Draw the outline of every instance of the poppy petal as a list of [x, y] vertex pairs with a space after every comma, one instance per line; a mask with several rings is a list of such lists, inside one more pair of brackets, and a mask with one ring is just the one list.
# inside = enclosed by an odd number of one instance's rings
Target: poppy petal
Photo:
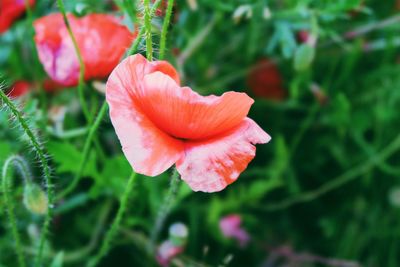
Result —
[[[137, 34], [129, 32], [127, 28], [119, 23], [117, 19], [109, 15], [103, 14], [92, 14], [79, 18], [68, 13], [68, 19], [75, 38], [80, 51], [85, 68], [85, 80], [96, 78], [106, 78], [116, 65]], [[35, 41], [39, 58], [49, 76], [54, 80], [66, 86], [72, 86], [78, 84], [79, 72], [80, 68], [78, 59], [71, 39], [60, 13], [56, 13], [45, 16], [39, 19], [34, 22], [35, 34]]]
[[267, 143], [271, 139], [269, 135], [262, 130], [253, 120], [246, 117], [238, 126], [223, 134], [208, 140], [200, 141], [193, 141], [185, 143], [185, 151], [184, 155], [176, 164], [178, 172], [181, 174], [181, 178], [195, 191], [212, 192], [221, 191], [228, 185], [235, 181], [243, 170], [245, 170], [249, 162], [254, 158], [256, 149], [253, 144]]
[[250, 108], [254, 101], [244, 93], [228, 92], [219, 97], [214, 95], [208, 96], [202, 96], [192, 90], [188, 87], [180, 87], [171, 77], [159, 72], [155, 72], [145, 76], [143, 82], [143, 89], [141, 97], [140, 95], [142, 108], [146, 114], [159, 128], [173, 136], [184, 139], [202, 139], [217, 135], [234, 127], [240, 123], [247, 115]]
[[[150, 176], [158, 175], [166, 170], [170, 167], [180, 158], [183, 151], [183, 142], [172, 137], [155, 126], [152, 121], [148, 119], [141, 109], [135, 96], [137, 91], [139, 90], [141, 77], [147, 72], [152, 69], [154, 65], [147, 66], [148, 62], [141, 56], [132, 56], [120, 63], [111, 74], [106, 86], [106, 98], [110, 108], [110, 114], [111, 120], [122, 146], [123, 152], [133, 168], [136, 172]], [[165, 64], [161, 67], [168, 69]]]

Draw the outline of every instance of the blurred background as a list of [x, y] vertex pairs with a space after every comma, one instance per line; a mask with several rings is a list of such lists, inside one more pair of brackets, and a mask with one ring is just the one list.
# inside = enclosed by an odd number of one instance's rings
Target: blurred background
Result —
[[[175, 66], [181, 75], [183, 84], [204, 95], [213, 94], [219, 95], [230, 90], [247, 92], [255, 101], [249, 116], [273, 137], [269, 145], [257, 145], [257, 156], [235, 182], [220, 193], [194, 193], [182, 182], [176, 199], [157, 243], [164, 244], [157, 257], [146, 253], [146, 246], [156, 215], [168, 189], [169, 172], [155, 178], [139, 177], [118, 233], [109, 253], [97, 266], [173, 266], [352, 267], [360, 266], [381, 267], [400, 267], [400, 0], [352, 0], [240, 0], [230, 1], [208, 0], [177, 0], [174, 4], [166, 45], [165, 59]], [[60, 11], [54, 0], [18, 1], [0, 0], [0, 80], [3, 90], [13, 97], [48, 152], [57, 196], [70, 182], [76, 174], [88, 127], [81, 110], [76, 86], [64, 86], [51, 80], [39, 60], [35, 44], [33, 22], [41, 17]], [[113, 128], [107, 114], [96, 134], [96, 141], [77, 187], [54, 204], [54, 215], [44, 253], [44, 266], [84, 266], [95, 253], [118, 208], [118, 200], [124, 190], [131, 168], [122, 153]], [[141, 0], [97, 1], [69, 0], [64, 2], [66, 11], [80, 18], [92, 13], [105, 13], [118, 17], [131, 32], [141, 30], [143, 6]], [[27, 140], [6, 109], [0, 109], [0, 166], [12, 154], [23, 155], [37, 184], [42, 185], [40, 164], [27, 145]], [[30, 259], [38, 240], [43, 216], [32, 211], [32, 205], [24, 203], [24, 186], [20, 179], [15, 179], [11, 193], [25, 256]], [[0, 202], [0, 267], [17, 266], [14, 245], [2, 198]], [[97, 112], [104, 98], [104, 79], [87, 80], [84, 85], [84, 96], [91, 112]], [[158, 55], [160, 35], [166, 6], [163, 1], [152, 22], [155, 59]], [[167, 241], [173, 240], [177, 226], [185, 241], [171, 246]], [[143, 53], [146, 45], [140, 40], [138, 50]], [[10, 5], [19, 11], [8, 12]]]

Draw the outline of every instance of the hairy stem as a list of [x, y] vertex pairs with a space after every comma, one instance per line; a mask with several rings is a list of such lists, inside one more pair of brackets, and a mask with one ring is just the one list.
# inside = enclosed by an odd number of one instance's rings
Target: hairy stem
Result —
[[160, 42], [160, 46], [159, 59], [161, 60], [163, 59], [165, 54], [166, 40], [167, 35], [168, 31], [168, 27], [170, 23], [170, 18], [171, 18], [174, 1], [175, 0], [168, 0], [167, 10], [166, 13], [163, 24], [162, 29]]
[[[142, 37], [145, 33], [146, 28], [144, 27], [142, 27], [139, 32], [136, 38], [129, 49], [127, 53], [128, 56], [134, 54], [137, 50], [140, 43]], [[150, 17], [153, 17], [156, 10], [160, 4], [162, 0], [157, 0], [153, 5], [150, 11]]]
[[39, 243], [38, 249], [35, 260], [35, 267], [40, 266], [44, 246], [49, 227], [51, 222], [53, 202], [54, 200], [53, 186], [51, 178], [51, 172], [46, 155], [36, 136], [34, 134], [23, 117], [21, 113], [5, 94], [1, 89], [0, 91], [0, 97], [4, 104], [10, 111], [12, 115], [13, 115], [25, 134], [27, 135], [31, 146], [40, 161], [47, 192], [48, 200], [48, 207], [47, 211], [41, 231], [41, 235]]
[[153, 56], [152, 55], [153, 51], [152, 50], [152, 27], [151, 22], [152, 18], [150, 10], [150, 0], [144, 0], [144, 26], [145, 30], [146, 48], [146, 56], [149, 61], [152, 61]]
[[6, 160], [3, 166], [2, 171], [1, 181], [3, 193], [3, 199], [5, 206], [7, 209], [8, 216], [12, 234], [15, 241], [15, 248], [18, 260], [19, 267], [25, 267], [26, 265], [23, 253], [20, 235], [19, 235], [16, 222], [15, 210], [13, 202], [9, 194], [10, 189], [12, 184], [10, 181], [11, 176], [8, 175], [8, 171], [12, 165], [16, 168], [22, 177], [25, 183], [29, 183], [32, 177], [28, 166], [25, 161], [22, 157], [16, 155], [12, 155]]
[[178, 188], [179, 183], [180, 185], [180, 181], [179, 174], [175, 168], [174, 171], [171, 177], [171, 179], [169, 189], [166, 195], [161, 207], [159, 208], [157, 216], [150, 237], [150, 251], [155, 251], [156, 243], [159, 235], [165, 223], [165, 221], [170, 212], [177, 194]]
[[101, 246], [99, 251], [93, 259], [86, 265], [89, 267], [93, 267], [97, 265], [104, 256], [109, 252], [110, 244], [113, 240], [118, 231], [124, 214], [127, 207], [127, 203], [130, 195], [133, 189], [136, 179], [137, 174], [133, 172], [130, 177], [126, 186], [124, 194], [120, 197], [120, 205], [116, 216], [110, 228], [106, 234], [104, 238]]
[[84, 89], [84, 78], [85, 68], [81, 54], [75, 37], [72, 31], [68, 18], [66, 14], [65, 8], [62, 0], [57, 0], [57, 3], [62, 14], [64, 22], [66, 26], [74, 47], [79, 64], [80, 69], [79, 73], [78, 92], [80, 102], [82, 109], [83, 112], [87, 122], [91, 122], [91, 118], [88, 107], [85, 100], [83, 91]]
[[79, 164], [78, 170], [73, 180], [69, 186], [63, 191], [59, 194], [58, 198], [60, 198], [60, 199], [64, 197], [70, 193], [76, 188], [84, 170], [89, 157], [91, 145], [94, 138], [94, 136], [98, 128], [106, 113], [107, 109], [107, 103], [108, 102], [104, 101], [96, 118], [92, 126], [90, 127], [87, 138], [86, 138], [83, 151], [82, 158]]

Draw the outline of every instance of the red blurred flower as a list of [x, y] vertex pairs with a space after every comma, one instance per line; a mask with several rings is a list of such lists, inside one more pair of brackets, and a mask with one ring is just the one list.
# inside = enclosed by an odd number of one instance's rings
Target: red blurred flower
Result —
[[[0, 33], [2, 33], [6, 31], [12, 24], [14, 20], [15, 20], [19, 17], [24, 13], [26, 9], [25, 0], [0, 0]], [[29, 0], [29, 4], [31, 7], [35, 4], [35, 0]]]
[[250, 237], [246, 230], [242, 229], [241, 227], [242, 219], [240, 215], [235, 214], [231, 214], [231, 215], [226, 216], [221, 219], [219, 224], [222, 232], [225, 237], [230, 238], [236, 239], [241, 247], [245, 247], [248, 243], [250, 241]]
[[164, 61], [148, 62], [142, 55], [138, 54], [126, 59], [119, 64], [111, 74], [106, 86], [106, 98], [110, 108], [110, 117], [123, 148], [124, 153], [134, 170], [145, 175], [154, 176], [163, 172], [175, 163], [182, 179], [195, 191], [213, 192], [222, 190], [229, 184], [235, 181], [255, 155], [255, 144], [268, 142], [270, 138], [254, 121], [246, 117], [250, 108], [254, 101], [244, 93], [228, 92], [219, 97], [213, 95], [204, 97], [193, 91], [188, 87], [180, 87], [180, 82], [177, 71], [168, 63]]
[[43, 82], [43, 87], [45, 91], [50, 92], [55, 92], [67, 87], [62, 84], [53, 80], [49, 79], [45, 79]]
[[[117, 64], [132, 41], [136, 37], [136, 33], [132, 34], [126, 27], [120, 24], [117, 19], [111, 16], [103, 14], [91, 14], [78, 19], [69, 13], [68, 18], [82, 56], [85, 67], [85, 80], [106, 78]], [[39, 58], [49, 76], [55, 81], [66, 86], [72, 86], [77, 85], [79, 76], [79, 62], [71, 39], [69, 35], [61, 14], [57, 13], [40, 18], [33, 23], [36, 31], [35, 40]]]
[[247, 80], [248, 87], [251, 89], [255, 96], [261, 97], [273, 100], [283, 100], [286, 96], [286, 92], [283, 86], [283, 82], [279, 71], [275, 63], [267, 59], [261, 59], [256, 65], [250, 72], [248, 75]]
[[11, 98], [19, 98], [25, 95], [31, 90], [32, 86], [29, 82], [22, 80], [18, 81], [16, 81], [10, 88], [7, 95]]

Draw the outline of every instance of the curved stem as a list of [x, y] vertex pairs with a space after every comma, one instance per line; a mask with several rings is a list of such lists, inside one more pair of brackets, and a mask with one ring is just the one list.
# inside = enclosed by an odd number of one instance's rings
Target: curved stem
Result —
[[8, 171], [12, 163], [16, 169], [17, 169], [24, 180], [25, 183], [29, 183], [32, 177], [29, 169], [23, 158], [16, 155], [8, 157], [3, 166], [1, 180], [2, 187], [3, 193], [3, 200], [6, 207], [13, 237], [15, 241], [16, 247], [16, 251], [18, 262], [20, 267], [25, 267], [26, 265], [23, 253], [20, 235], [19, 235], [16, 222], [16, 219], [13, 202], [9, 194], [11, 183], [9, 180], [10, 176], [8, 175]]
[[93, 267], [97, 265], [104, 256], [109, 252], [110, 244], [114, 238], [119, 229], [123, 216], [127, 207], [127, 203], [130, 195], [133, 189], [137, 175], [133, 172], [130, 177], [127, 184], [125, 191], [120, 200], [120, 205], [116, 216], [110, 228], [106, 234], [104, 238], [101, 246], [99, 251], [95, 257], [86, 265], [89, 267]]
[[398, 150], [400, 149], [400, 135], [392, 141], [389, 145], [378, 154], [370, 158], [365, 162], [354, 167], [336, 178], [316, 189], [289, 198], [280, 202], [271, 204], [263, 207], [262, 210], [269, 211], [275, 211], [285, 209], [297, 204], [302, 203], [309, 202], [316, 199], [321, 196], [331, 191], [336, 189], [345, 184], [357, 178], [371, 170], [389, 157]]
[[30, 142], [30, 144], [40, 161], [45, 183], [46, 187], [46, 191], [48, 198], [48, 207], [47, 211], [41, 231], [41, 235], [39, 243], [38, 251], [35, 260], [35, 267], [39, 266], [41, 261], [44, 245], [50, 224], [52, 216], [53, 200], [54, 202], [53, 186], [51, 178], [51, 171], [49, 166], [47, 157], [44, 151], [37, 138], [29, 127], [28, 124], [20, 112], [16, 107], [5, 94], [1, 89], [0, 92], [0, 97], [4, 104], [10, 111], [13, 116], [14, 116], [26, 135], [27, 135]]
[[108, 102], [104, 101], [96, 118], [92, 126], [90, 127], [87, 138], [86, 138], [84, 146], [82, 158], [79, 164], [78, 171], [70, 185], [63, 191], [62, 191], [58, 197], [60, 199], [64, 197], [74, 190], [78, 184], [83, 172], [87, 162], [88, 157], [89, 157], [91, 145], [94, 138], [94, 134], [95, 134], [98, 128], [106, 113], [107, 109], [107, 103]]
[[91, 118], [88, 107], [85, 100], [83, 91], [84, 89], [84, 78], [85, 68], [81, 54], [75, 37], [72, 31], [68, 18], [66, 14], [65, 8], [62, 0], [57, 0], [57, 3], [62, 14], [64, 22], [73, 44], [79, 64], [80, 69], [79, 73], [78, 92], [80, 103], [82, 107], [83, 112], [87, 122], [91, 122]]
[[162, 205], [158, 211], [157, 217], [156, 218], [155, 223], [150, 236], [150, 251], [154, 252], [155, 250], [157, 240], [160, 233], [164, 225], [166, 219], [170, 212], [177, 194], [178, 189], [178, 185], [180, 184], [179, 174], [175, 168], [174, 171], [171, 177], [171, 179], [169, 189], [162, 204]]
[[170, 23], [170, 18], [171, 18], [174, 1], [175, 0], [168, 0], [167, 10], [166, 13], [163, 24], [162, 29], [160, 43], [160, 47], [159, 58], [161, 61], [164, 57], [166, 44], [166, 40], [168, 29], [168, 27]]
[[150, 0], [144, 0], [144, 26], [145, 30], [146, 48], [146, 56], [149, 61], [152, 61], [152, 27], [151, 22], [152, 18], [150, 10]]
[[[146, 28], [144, 27], [142, 27], [139, 32], [136, 38], [127, 52], [128, 57], [130, 55], [131, 55], [136, 52], [140, 43], [141, 39], [145, 32]], [[162, 0], [157, 0], [153, 5], [150, 11], [150, 17], [154, 17], [153, 16], [156, 10], [160, 4]]]

